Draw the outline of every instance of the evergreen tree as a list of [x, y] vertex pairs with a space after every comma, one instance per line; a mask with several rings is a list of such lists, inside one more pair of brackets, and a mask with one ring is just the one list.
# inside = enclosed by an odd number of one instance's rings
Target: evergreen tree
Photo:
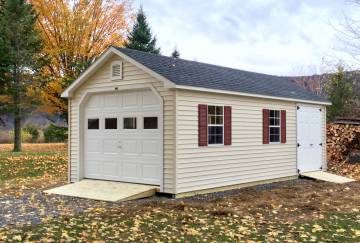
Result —
[[151, 30], [147, 22], [146, 17], [143, 11], [142, 6], [137, 13], [136, 21], [130, 34], [128, 35], [128, 39], [126, 43], [125, 42], [125, 47], [142, 51], [147, 52], [158, 54], [160, 53], [160, 48], [156, 48], [156, 38], [152, 36]]
[[352, 116], [353, 105], [358, 98], [355, 91], [355, 81], [353, 77], [350, 73], [346, 73], [343, 67], [339, 66], [336, 73], [332, 74], [330, 80], [326, 83], [325, 87], [325, 91], [328, 97], [333, 104], [327, 108], [327, 117], [329, 121], [333, 121], [339, 116]]
[[179, 58], [180, 56], [180, 54], [177, 48], [178, 47], [175, 47], [171, 55], [173, 58]]
[[39, 54], [41, 47], [40, 37], [35, 28], [36, 17], [31, 5], [24, 0], [4, 0], [1, 6], [0, 17], [0, 94], [2, 98], [0, 105], [1, 112], [12, 113], [14, 117], [14, 151], [21, 151], [21, 119], [23, 115], [23, 108], [27, 106], [31, 103], [29, 96], [31, 92], [29, 89], [32, 85], [34, 75], [39, 67]]

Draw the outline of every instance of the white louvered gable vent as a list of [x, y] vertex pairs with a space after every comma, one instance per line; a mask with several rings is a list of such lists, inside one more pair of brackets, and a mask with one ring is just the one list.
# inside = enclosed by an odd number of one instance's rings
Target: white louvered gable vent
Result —
[[112, 63], [111, 68], [111, 79], [113, 80], [120, 79], [124, 78], [122, 77], [123, 69], [123, 63], [119, 61], [116, 61]]

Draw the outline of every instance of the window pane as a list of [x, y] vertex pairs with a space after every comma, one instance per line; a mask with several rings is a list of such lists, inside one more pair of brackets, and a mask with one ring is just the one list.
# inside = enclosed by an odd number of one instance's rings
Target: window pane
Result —
[[157, 129], [158, 127], [158, 118], [156, 117], [144, 117], [144, 129]]
[[280, 132], [280, 128], [278, 127], [270, 127], [270, 134], [279, 134]]
[[280, 142], [280, 135], [278, 134], [276, 135], [270, 135], [270, 142]]
[[276, 118], [280, 118], [280, 111], [278, 110], [275, 111], [275, 116]]
[[126, 118], [123, 118], [123, 128], [126, 129], [136, 129], [136, 117], [130, 117]]
[[271, 117], [270, 118], [270, 123], [271, 127], [273, 125], [275, 125], [275, 119]]
[[223, 142], [223, 136], [221, 135], [216, 135], [216, 144], [222, 144]]
[[88, 129], [99, 129], [99, 119], [88, 119]]
[[208, 114], [211, 115], [215, 115], [215, 106], [208, 106]]
[[222, 125], [223, 123], [223, 116], [216, 116], [216, 124], [218, 124]]
[[105, 118], [105, 129], [117, 129], [117, 118]]
[[216, 117], [211, 115], [209, 115], [208, 118], [208, 124], [213, 124], [211, 125], [216, 124]]
[[216, 144], [216, 136], [212, 135], [209, 135], [208, 138], [208, 144]]
[[275, 111], [274, 110], [270, 110], [270, 117], [274, 117], [275, 115]]
[[216, 106], [216, 115], [223, 115], [223, 107], [221, 106]]

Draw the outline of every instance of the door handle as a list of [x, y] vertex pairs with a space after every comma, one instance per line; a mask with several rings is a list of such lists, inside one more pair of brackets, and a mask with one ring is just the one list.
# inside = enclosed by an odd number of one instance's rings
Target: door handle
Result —
[[310, 144], [310, 146], [313, 146], [313, 144]]

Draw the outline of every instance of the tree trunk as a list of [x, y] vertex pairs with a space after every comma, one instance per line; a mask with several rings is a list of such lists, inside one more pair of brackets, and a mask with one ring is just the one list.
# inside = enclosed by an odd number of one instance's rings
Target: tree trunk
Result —
[[21, 150], [21, 114], [20, 101], [20, 97], [19, 90], [17, 90], [15, 91], [14, 100], [15, 105], [14, 118], [14, 152], [20, 152]]

